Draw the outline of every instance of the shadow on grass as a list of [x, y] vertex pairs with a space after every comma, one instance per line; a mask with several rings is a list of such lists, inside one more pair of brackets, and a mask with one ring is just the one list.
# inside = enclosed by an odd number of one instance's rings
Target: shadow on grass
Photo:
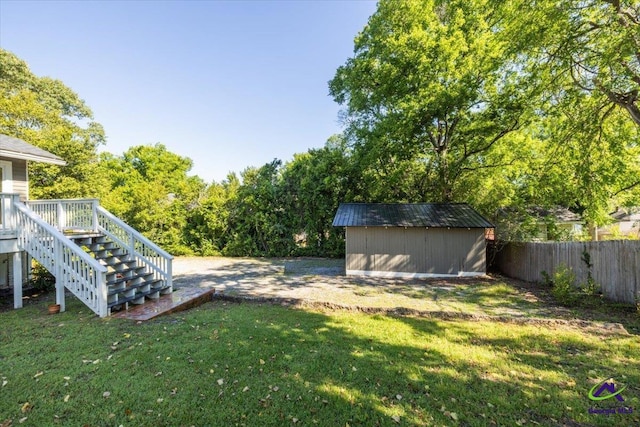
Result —
[[[637, 413], [601, 416], [588, 413], [593, 404], [586, 396], [596, 382], [612, 377], [629, 385], [624, 393], [625, 405], [639, 407], [637, 387], [640, 382], [639, 342], [635, 336], [601, 336], [574, 329], [455, 320], [449, 321], [340, 312], [328, 314], [262, 304], [215, 301], [194, 310], [139, 324], [117, 319], [98, 319], [76, 301], [70, 301], [66, 314], [46, 316], [46, 307], [35, 306], [2, 315], [5, 327], [1, 329], [0, 378], [8, 383], [1, 388], [0, 414], [16, 423], [25, 416], [32, 425], [108, 425], [133, 424], [141, 426], [202, 425], [330, 425], [458, 425], [475, 426], [498, 425], [631, 425], [640, 422]], [[22, 412], [26, 401], [32, 408]]]
[[[551, 425], [610, 425], [611, 419], [599, 418], [588, 412], [592, 404], [587, 397], [588, 390], [597, 382], [610, 377], [621, 379], [630, 384], [639, 384], [640, 366], [634, 356], [639, 344], [633, 337], [611, 338], [608, 343], [574, 330], [555, 329], [543, 330], [534, 326], [507, 326], [491, 322], [439, 321], [424, 319], [344, 314], [331, 315], [250, 304], [235, 304], [214, 303], [211, 308], [228, 312], [228, 328], [218, 334], [221, 340], [226, 333], [231, 334], [221, 343], [240, 350], [234, 354], [234, 366], [257, 366], [257, 378], [266, 377], [258, 407], [251, 411], [252, 401], [243, 399], [234, 409], [262, 424], [304, 420], [305, 424], [336, 425], [394, 425], [398, 422], [408, 425], [514, 425], [535, 422]], [[638, 394], [631, 388], [626, 395], [629, 405], [638, 405]], [[618, 424], [638, 419], [616, 415]], [[229, 402], [220, 395], [219, 404]], [[224, 422], [239, 421], [228, 417]]]

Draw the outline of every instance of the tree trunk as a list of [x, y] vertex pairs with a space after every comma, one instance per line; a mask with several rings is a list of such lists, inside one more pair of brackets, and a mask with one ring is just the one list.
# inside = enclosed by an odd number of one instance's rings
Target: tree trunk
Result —
[[437, 151], [438, 158], [439, 174], [439, 181], [441, 193], [441, 202], [448, 203], [452, 201], [452, 186], [449, 177], [448, 150], [444, 147]]

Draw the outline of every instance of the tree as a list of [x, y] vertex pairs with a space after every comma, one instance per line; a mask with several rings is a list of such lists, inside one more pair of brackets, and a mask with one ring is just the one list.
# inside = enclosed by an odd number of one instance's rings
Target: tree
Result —
[[538, 149], [539, 161], [532, 160], [532, 173], [528, 185], [528, 196], [540, 204], [565, 206], [578, 213], [593, 226], [606, 224], [609, 219], [608, 214], [619, 206], [640, 204], [640, 128], [629, 119], [627, 113], [611, 104], [604, 94], [580, 91], [564, 98], [556, 105], [548, 107], [546, 116], [539, 123], [539, 128], [529, 128], [530, 135], [539, 139]]
[[533, 2], [527, 1], [510, 2], [517, 12], [513, 14], [513, 36], [530, 43], [527, 56], [536, 67], [544, 66], [550, 74], [549, 82], [564, 81], [563, 76], [569, 76], [575, 86], [586, 92], [598, 92], [606, 96], [608, 102], [624, 109], [635, 124], [640, 126], [640, 101], [639, 97], [640, 83], [640, 8], [635, 0], [587, 0], [583, 1], [567, 0], [545, 0]]
[[237, 195], [240, 184], [239, 179], [235, 173], [230, 173], [222, 183], [213, 183], [209, 185], [200, 199], [197, 207], [190, 211], [188, 215], [184, 234], [188, 245], [194, 253], [205, 256], [214, 256], [222, 254], [230, 238], [230, 210], [237, 202]]
[[189, 215], [198, 205], [205, 188], [201, 178], [188, 175], [192, 164], [191, 160], [168, 151], [163, 144], [133, 146], [120, 157], [105, 152], [101, 158], [99, 175], [103, 180], [99, 196], [103, 205], [130, 225], [144, 234], [153, 241], [175, 254], [185, 254], [192, 253], [185, 235]]
[[30, 165], [30, 192], [32, 198], [68, 198], [92, 196], [95, 188], [95, 168], [97, 164], [97, 147], [105, 141], [102, 127], [94, 121], [91, 110], [77, 95], [60, 81], [46, 77], [38, 77], [31, 73], [26, 63], [8, 51], [0, 49], [0, 133], [19, 138], [59, 156], [67, 162], [67, 166], [59, 166], [35, 163]]
[[417, 169], [431, 185], [428, 197], [433, 201], [453, 201], [457, 181], [464, 175], [476, 170], [496, 167], [501, 165], [488, 163], [486, 154], [524, 123], [530, 95], [527, 91], [526, 76], [517, 69], [516, 54], [509, 49], [501, 31], [502, 15], [499, 7], [485, 0], [461, 1], [414, 1], [382, 0], [363, 31], [356, 37], [354, 56], [338, 69], [330, 85], [330, 92], [336, 101], [346, 107], [344, 111], [348, 135], [358, 151], [363, 151], [388, 169], [385, 175], [393, 175], [396, 167], [419, 161], [424, 167]]
[[344, 254], [344, 230], [332, 226], [333, 218], [340, 203], [350, 201], [354, 196], [351, 154], [344, 139], [338, 135], [333, 135], [321, 149], [309, 149], [307, 153], [295, 154], [293, 160], [287, 163], [282, 174], [282, 199], [290, 215], [292, 232], [298, 247], [297, 254], [319, 256], [338, 256]]
[[280, 185], [281, 176], [280, 172], [282, 161], [275, 159], [271, 162], [266, 164], [259, 168], [251, 167], [244, 170], [241, 175], [242, 183], [238, 189], [236, 199], [230, 204], [229, 221], [229, 239], [224, 251], [225, 255], [238, 256], [288, 256], [292, 254], [295, 248], [292, 232], [290, 216], [283, 201], [282, 189]]

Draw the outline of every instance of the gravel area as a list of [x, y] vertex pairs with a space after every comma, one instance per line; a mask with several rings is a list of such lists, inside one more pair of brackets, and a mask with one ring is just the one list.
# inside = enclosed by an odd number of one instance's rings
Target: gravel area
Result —
[[[345, 276], [343, 259], [306, 258], [284, 259], [260, 258], [178, 257], [173, 260], [174, 288], [195, 287], [215, 289], [217, 297], [228, 300], [249, 300], [329, 310], [355, 310], [370, 313], [423, 316], [445, 319], [459, 318], [480, 320], [484, 319], [520, 323], [533, 323], [543, 325], [565, 324], [582, 329], [595, 329], [604, 335], [615, 334], [640, 333], [634, 311], [616, 317], [631, 329], [614, 322], [609, 312], [581, 310], [580, 318], [576, 318], [576, 311], [558, 306], [544, 286], [491, 275], [479, 278], [429, 279], [393, 279]], [[12, 310], [13, 297], [0, 294], [0, 312]], [[24, 304], [33, 304], [43, 299], [54, 298], [52, 293], [29, 295]]]
[[281, 259], [204, 257], [177, 257], [173, 263], [174, 288], [189, 287], [215, 288], [217, 296], [229, 300], [254, 300], [326, 309], [345, 309], [376, 313], [428, 316], [446, 319], [451, 318], [484, 319], [545, 325], [565, 324], [582, 329], [594, 328], [601, 334], [627, 334], [625, 327], [618, 323], [611, 323], [608, 317], [597, 313], [587, 319], [577, 319], [573, 311], [555, 304], [547, 289], [539, 285], [513, 280], [498, 276], [487, 276], [478, 278], [428, 279], [393, 279], [346, 276], [344, 272], [344, 260], [312, 258]]
[[[179, 258], [173, 260], [174, 288], [187, 286], [212, 287], [226, 296], [249, 298], [290, 299], [333, 305], [354, 307], [403, 309], [438, 312], [454, 312], [467, 315], [491, 315], [517, 317], [548, 317], [549, 309], [536, 294], [524, 289], [513, 290], [509, 288], [485, 294], [492, 285], [500, 286], [505, 279], [488, 277], [480, 278], [428, 279], [395, 279], [345, 276], [344, 271], [344, 260], [307, 258], [285, 259], [233, 258], [212, 257], [206, 258]], [[556, 307], [553, 314], [562, 309]]]

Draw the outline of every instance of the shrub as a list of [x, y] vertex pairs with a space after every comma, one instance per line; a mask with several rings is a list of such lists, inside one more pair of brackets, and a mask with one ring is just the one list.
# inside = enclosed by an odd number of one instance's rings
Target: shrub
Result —
[[581, 258], [587, 269], [587, 280], [586, 284], [581, 284], [580, 287], [585, 295], [591, 296], [595, 296], [600, 294], [600, 286], [593, 278], [592, 273], [592, 269], [593, 265], [591, 262], [591, 257], [585, 246], [583, 250]]
[[545, 285], [550, 287], [553, 286], [553, 279], [550, 274], [546, 271], [542, 271], [541, 274], [543, 279], [542, 282]]
[[594, 280], [589, 271], [587, 282], [582, 284], [577, 284], [575, 275], [571, 269], [561, 264], [552, 276], [546, 272], [542, 271], [543, 281], [544, 284], [551, 286], [551, 293], [558, 303], [568, 307], [572, 307], [578, 305], [582, 302], [589, 303], [595, 302], [598, 298], [593, 298], [601, 295], [600, 285]]
[[601, 292], [600, 285], [591, 277], [589, 277], [586, 284], [581, 284], [581, 289], [584, 294], [588, 296], [597, 296], [601, 294]]
[[581, 294], [581, 289], [576, 286], [576, 279], [575, 275], [571, 269], [564, 266], [560, 266], [553, 275], [551, 292], [555, 299], [561, 304], [569, 307], [574, 306], [579, 302]]
[[47, 270], [40, 264], [34, 261], [32, 272], [32, 276], [29, 283], [36, 290], [40, 292], [47, 292], [52, 291], [55, 287], [55, 277]]

